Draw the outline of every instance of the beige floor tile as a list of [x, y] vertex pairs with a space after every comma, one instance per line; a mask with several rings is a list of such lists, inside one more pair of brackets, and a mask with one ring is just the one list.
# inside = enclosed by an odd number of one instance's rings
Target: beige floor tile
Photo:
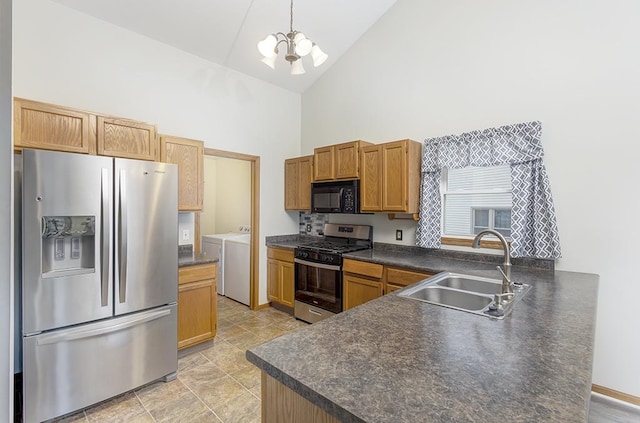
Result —
[[208, 363], [210, 361], [199, 352], [194, 352], [178, 359], [178, 371], [179, 373]]
[[190, 391], [172, 397], [166, 398], [166, 400], [150, 410], [149, 411], [157, 423], [166, 422], [181, 422], [204, 421], [215, 421], [215, 417], [211, 413], [210, 420], [195, 420], [201, 418], [211, 412], [196, 395]]
[[209, 362], [206, 364], [181, 373], [180, 372], [177, 378], [189, 388], [193, 390], [195, 386], [211, 383], [215, 383], [215, 381], [227, 375], [226, 373], [213, 363]]
[[228, 325], [222, 328], [219, 327], [216, 336], [220, 338], [226, 340], [249, 332], [239, 324], [232, 324], [230, 321]]
[[52, 423], [61, 423], [82, 422], [86, 422], [88, 421], [84, 412], [85, 411], [80, 411], [80, 412], [60, 418], [54, 419], [53, 418]]
[[244, 389], [239, 395], [223, 403], [217, 404], [212, 407], [213, 411], [221, 418], [224, 423], [239, 423], [260, 422], [260, 401]]
[[222, 308], [218, 309], [218, 317], [222, 319], [229, 319], [229, 317], [241, 314], [247, 313], [248, 312], [244, 310], [240, 310], [233, 308]]
[[256, 398], [261, 399], [261, 385], [258, 385], [258, 386], [251, 388], [250, 391]]
[[241, 350], [245, 350], [266, 342], [262, 336], [257, 333], [246, 332], [246, 333], [240, 335], [226, 340], [227, 342]]
[[154, 383], [136, 391], [136, 395], [144, 407], [148, 410], [159, 408], [165, 403], [170, 400], [190, 392], [183, 382], [179, 379], [174, 380], [166, 383], [161, 381]]
[[130, 392], [85, 410], [87, 418], [90, 422], [107, 422], [112, 423], [136, 421], [144, 421], [148, 415], [141, 403], [134, 393]]
[[267, 340], [273, 339], [283, 335], [288, 332], [274, 324], [260, 329], [256, 332], [262, 339]]
[[309, 324], [305, 322], [293, 318], [290, 320], [280, 322], [276, 322], [275, 325], [287, 331], [291, 331], [309, 326]]
[[236, 325], [248, 331], [255, 331], [255, 330], [269, 325], [273, 323], [265, 319], [262, 319], [254, 317], [250, 319], [239, 323]]
[[[205, 404], [215, 412], [216, 411], [215, 407], [220, 406], [247, 391], [241, 384], [234, 380], [230, 376], [226, 376], [215, 381], [208, 383], [197, 385], [192, 388], [194, 392]], [[220, 418], [224, 421], [226, 420], [216, 412]]]
[[253, 312], [246, 310], [248, 311], [233, 312], [235, 313], [229, 315], [225, 317], [229, 322], [238, 323], [244, 322], [248, 320], [250, 320], [254, 318]]
[[253, 365], [232, 373], [231, 372], [230, 376], [240, 383], [247, 389], [251, 389], [255, 387], [260, 387], [261, 381], [261, 374], [260, 370]]

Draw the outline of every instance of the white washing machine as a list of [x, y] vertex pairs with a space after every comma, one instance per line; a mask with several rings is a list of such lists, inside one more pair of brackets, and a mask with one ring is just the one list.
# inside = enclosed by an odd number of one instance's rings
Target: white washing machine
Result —
[[225, 290], [224, 267], [225, 245], [227, 240], [239, 237], [243, 237], [250, 238], [250, 235], [245, 233], [225, 233], [221, 234], [203, 235], [201, 240], [202, 246], [201, 250], [209, 257], [216, 259], [218, 259], [217, 274], [217, 293], [221, 295], [226, 295]]
[[250, 235], [241, 235], [241, 236], [228, 239], [225, 241], [224, 264], [225, 294], [228, 297], [246, 305], [250, 305], [250, 241]]

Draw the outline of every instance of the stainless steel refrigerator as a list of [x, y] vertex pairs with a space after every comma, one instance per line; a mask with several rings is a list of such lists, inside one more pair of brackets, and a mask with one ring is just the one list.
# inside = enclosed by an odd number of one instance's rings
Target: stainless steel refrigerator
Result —
[[22, 324], [23, 346], [23, 410], [25, 423], [38, 422], [66, 414], [161, 378], [174, 379], [177, 369], [177, 270], [178, 222], [177, 165], [170, 164], [39, 150], [24, 149], [22, 155]]

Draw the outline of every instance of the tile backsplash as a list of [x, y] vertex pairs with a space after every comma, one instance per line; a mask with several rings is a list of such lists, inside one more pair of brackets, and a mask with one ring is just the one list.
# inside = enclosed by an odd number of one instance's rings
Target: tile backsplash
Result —
[[318, 236], [323, 235], [324, 224], [328, 221], [328, 217], [324, 214], [315, 214], [303, 212], [300, 212], [299, 219], [299, 233], [302, 235], [307, 235]]

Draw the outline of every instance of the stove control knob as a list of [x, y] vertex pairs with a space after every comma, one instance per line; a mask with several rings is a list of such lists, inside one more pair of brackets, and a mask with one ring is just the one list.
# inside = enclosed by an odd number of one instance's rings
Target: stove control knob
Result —
[[327, 256], [327, 260], [328, 262], [332, 262], [334, 261], [334, 257], [333, 256], [329, 256], [328, 258]]

